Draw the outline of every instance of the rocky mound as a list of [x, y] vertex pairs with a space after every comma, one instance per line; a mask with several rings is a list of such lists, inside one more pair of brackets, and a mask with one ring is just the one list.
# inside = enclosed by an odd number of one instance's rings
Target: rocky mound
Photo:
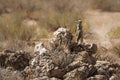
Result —
[[[18, 51], [20, 52], [12, 51], [5, 51], [0, 53], [0, 62], [1, 68], [5, 68], [5, 70], [13, 72], [16, 71], [20, 73], [16, 75], [22, 78], [21, 79], [22, 80], [119, 80], [120, 78], [120, 65], [118, 64], [111, 63], [107, 61], [99, 61], [92, 55], [96, 53], [97, 49], [97, 45], [95, 44], [88, 44], [84, 43], [82, 44], [78, 44], [72, 41], [72, 35], [69, 30], [68, 30], [65, 28], [59, 28], [58, 30], [54, 32], [53, 37], [49, 40], [52, 40], [49, 42], [51, 47], [48, 50], [44, 44], [42, 43], [40, 43], [36, 45], [34, 50], [34, 54], [31, 59], [30, 55], [29, 55], [25, 52]], [[0, 76], [3, 78], [7, 76], [2, 75], [2, 74]], [[3, 71], [0, 71], [1, 74], [2, 72]], [[11, 74], [12, 75], [7, 75], [9, 76], [13, 75]], [[19, 79], [15, 79], [18, 80], [20, 80]]]
[[18, 71], [24, 70], [25, 67], [30, 65], [29, 64], [29, 63], [31, 56], [27, 53], [23, 51], [16, 51], [6, 50], [0, 53], [0, 66], [5, 68], [10, 67], [14, 69], [15, 70], [20, 70]]

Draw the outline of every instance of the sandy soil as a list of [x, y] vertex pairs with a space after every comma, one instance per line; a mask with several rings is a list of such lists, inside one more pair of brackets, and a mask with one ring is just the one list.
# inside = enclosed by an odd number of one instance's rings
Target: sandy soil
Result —
[[[86, 21], [89, 23], [90, 27], [90, 32], [95, 33], [98, 40], [99, 40], [100, 44], [101, 45], [107, 48], [108, 49], [112, 47], [113, 45], [111, 42], [111, 39], [107, 36], [109, 35], [107, 35], [110, 30], [116, 27], [120, 26], [120, 12], [102, 12], [98, 10], [88, 10], [87, 12], [86, 10], [85, 17]], [[119, 38], [117, 41], [117, 43], [120, 43], [119, 39], [120, 40]], [[112, 41], [116, 43], [116, 39], [115, 42], [113, 39]]]

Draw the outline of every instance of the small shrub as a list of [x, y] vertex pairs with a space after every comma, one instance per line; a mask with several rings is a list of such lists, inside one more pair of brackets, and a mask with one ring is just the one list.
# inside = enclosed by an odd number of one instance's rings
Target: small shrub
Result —
[[110, 30], [108, 33], [109, 36], [113, 38], [120, 38], [120, 26], [119, 26], [115, 28]]
[[51, 59], [52, 59], [54, 64], [60, 68], [64, 68], [72, 62], [74, 58], [74, 55], [68, 54], [70, 53], [66, 53], [62, 50], [64, 49], [57, 48], [57, 49], [53, 51], [51, 55]]

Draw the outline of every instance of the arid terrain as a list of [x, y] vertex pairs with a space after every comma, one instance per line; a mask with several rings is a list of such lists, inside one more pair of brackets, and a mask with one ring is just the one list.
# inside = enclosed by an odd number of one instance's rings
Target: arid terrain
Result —
[[[0, 80], [120, 80], [120, 5], [120, 0], [104, 0], [106, 1], [98, 0], [58, 0], [4, 0], [0, 0]], [[84, 44], [76, 44], [76, 26], [77, 25], [76, 21], [80, 19], [82, 20], [83, 32], [83, 36]]]

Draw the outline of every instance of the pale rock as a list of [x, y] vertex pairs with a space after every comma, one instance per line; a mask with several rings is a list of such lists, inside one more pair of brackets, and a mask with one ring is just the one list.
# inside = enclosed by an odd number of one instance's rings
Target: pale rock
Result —
[[39, 55], [44, 55], [48, 54], [48, 50], [44, 47], [43, 43], [38, 43], [40, 44], [35, 45], [34, 52], [35, 53]]

